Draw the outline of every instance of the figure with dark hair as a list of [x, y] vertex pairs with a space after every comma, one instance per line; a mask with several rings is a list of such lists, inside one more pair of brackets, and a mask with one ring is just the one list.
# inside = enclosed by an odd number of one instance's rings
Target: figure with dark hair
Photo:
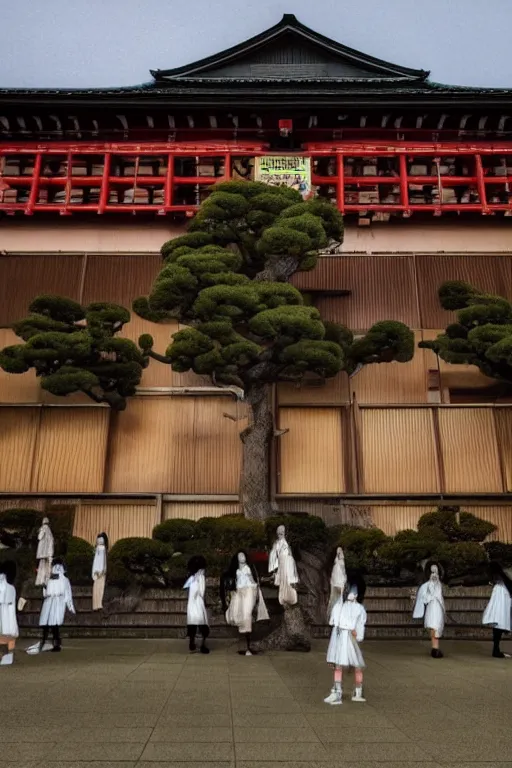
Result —
[[16, 591], [13, 585], [16, 571], [16, 565], [14, 561], [7, 561], [0, 564], [0, 645], [7, 645], [7, 653], [1, 656], [0, 661], [0, 666], [11, 665], [14, 660], [14, 655], [16, 640], [19, 635], [16, 613]]
[[183, 588], [188, 590], [187, 615], [187, 635], [189, 639], [189, 649], [191, 653], [196, 652], [196, 644], [195, 640], [198, 633], [202, 636], [202, 643], [200, 649], [200, 653], [207, 654], [210, 652], [206, 645], [206, 640], [209, 635], [209, 631], [208, 618], [205, 603], [206, 577], [205, 578], [206, 562], [204, 556], [193, 556], [188, 563], [188, 570], [189, 576]]
[[343, 667], [354, 667], [354, 688], [352, 698], [352, 702], [366, 702], [363, 693], [363, 670], [366, 665], [358, 644], [363, 641], [367, 616], [362, 603], [364, 597], [365, 587], [363, 577], [359, 573], [354, 581], [349, 581], [349, 590], [345, 601], [343, 592], [335, 603], [330, 616], [329, 623], [332, 627], [331, 636], [327, 652], [327, 661], [334, 669], [334, 677], [333, 686], [329, 695], [323, 701], [333, 706], [342, 704], [342, 689]]
[[251, 637], [254, 608], [258, 605], [256, 621], [267, 620], [269, 617], [259, 585], [258, 575], [254, 565], [250, 563], [246, 552], [242, 550], [232, 556], [229, 568], [223, 575], [221, 579], [221, 600], [227, 623], [238, 628], [240, 634], [245, 635], [246, 645], [246, 650], [238, 652], [247, 656], [252, 656], [256, 652], [251, 649]]
[[492, 561], [489, 565], [490, 580], [493, 587], [490, 599], [483, 613], [482, 624], [491, 626], [493, 631], [493, 649], [492, 656], [495, 658], [510, 658], [510, 655], [501, 651], [500, 645], [503, 634], [511, 631], [512, 591], [512, 581], [504, 571], [499, 563]]
[[445, 619], [445, 611], [442, 582], [442, 570], [437, 562], [427, 562], [424, 571], [425, 581], [418, 590], [413, 613], [413, 619], [424, 618], [424, 627], [429, 631], [431, 639], [431, 656], [436, 659], [443, 658], [443, 654], [439, 647], [439, 640], [443, 634]]
[[97, 535], [94, 559], [92, 569], [93, 589], [92, 598], [92, 606], [94, 612], [103, 608], [103, 597], [105, 588], [107, 568], [108, 542], [108, 538], [107, 533], [103, 532]]
[[[73, 602], [71, 586], [62, 561], [56, 560], [52, 567], [50, 577], [47, 584], [43, 589], [44, 597], [40, 615], [39, 624], [43, 631], [41, 641], [27, 648], [27, 654], [34, 655], [44, 651], [61, 652], [61, 645], [60, 628], [64, 622], [66, 607], [71, 613], [76, 614]], [[53, 644], [48, 644], [48, 637], [51, 629]]]

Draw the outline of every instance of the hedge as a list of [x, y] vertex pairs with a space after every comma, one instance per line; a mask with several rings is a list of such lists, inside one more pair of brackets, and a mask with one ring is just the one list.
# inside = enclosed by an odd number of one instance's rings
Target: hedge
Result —
[[179, 551], [180, 545], [197, 537], [197, 524], [195, 521], [186, 519], [170, 519], [155, 526], [152, 532], [152, 538], [165, 543], [172, 544], [174, 549]]
[[146, 587], [165, 586], [169, 584], [168, 574], [170, 569], [169, 562], [172, 557], [173, 551], [171, 545], [148, 538], [131, 537], [118, 540], [113, 546], [109, 554], [109, 563], [108, 578], [110, 583], [123, 587], [129, 586], [135, 583]]

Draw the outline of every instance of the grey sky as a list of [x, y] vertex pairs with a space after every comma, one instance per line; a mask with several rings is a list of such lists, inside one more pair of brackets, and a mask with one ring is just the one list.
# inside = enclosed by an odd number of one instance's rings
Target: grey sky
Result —
[[236, 44], [276, 23], [284, 13], [293, 13], [306, 25], [349, 46], [398, 64], [432, 70], [431, 79], [451, 84], [512, 87], [512, 59], [508, 37], [512, 24], [512, 0], [351, 0], [260, 0], [252, 4], [238, 0], [42, 0], [0, 0], [0, 87], [94, 87], [138, 84], [150, 80], [149, 68], [169, 68], [188, 63]]

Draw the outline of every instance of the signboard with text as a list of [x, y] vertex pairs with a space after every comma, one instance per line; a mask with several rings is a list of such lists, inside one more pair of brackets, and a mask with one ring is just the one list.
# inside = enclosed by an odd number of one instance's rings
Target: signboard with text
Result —
[[311, 165], [309, 157], [286, 155], [268, 155], [257, 158], [255, 179], [273, 186], [279, 186], [283, 185], [298, 190], [304, 198], [308, 198], [311, 193]]

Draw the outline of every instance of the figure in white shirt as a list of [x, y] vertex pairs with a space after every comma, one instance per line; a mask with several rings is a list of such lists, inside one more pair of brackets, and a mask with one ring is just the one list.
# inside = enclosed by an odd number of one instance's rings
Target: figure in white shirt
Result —
[[[64, 622], [66, 608], [72, 615], [76, 613], [73, 602], [72, 591], [70, 582], [66, 575], [64, 565], [60, 562], [55, 562], [52, 568], [50, 577], [46, 586], [43, 590], [44, 597], [40, 615], [39, 624], [43, 631], [41, 642], [27, 648], [27, 653], [33, 655], [44, 651], [61, 652], [61, 645], [60, 628]], [[51, 629], [53, 645], [48, 644], [48, 637]]]
[[342, 547], [338, 546], [336, 549], [330, 580], [330, 598], [327, 613], [327, 617], [329, 620], [334, 605], [340, 597], [343, 598], [343, 596], [347, 581], [347, 577], [344, 554]]
[[424, 627], [430, 632], [431, 642], [431, 656], [436, 659], [443, 658], [443, 654], [439, 647], [439, 639], [442, 637], [445, 623], [445, 610], [443, 594], [443, 587], [440, 574], [440, 566], [436, 563], [428, 563], [425, 567], [425, 576], [426, 580], [418, 590], [413, 615], [414, 619], [424, 618]]
[[257, 610], [256, 621], [268, 620], [269, 617], [259, 584], [258, 576], [254, 565], [250, 563], [246, 552], [242, 550], [233, 555], [229, 568], [223, 575], [221, 579], [221, 600], [227, 623], [238, 628], [240, 634], [245, 635], [246, 649], [238, 652], [247, 656], [252, 656], [255, 652], [251, 647], [251, 638], [254, 609], [258, 606]]
[[19, 635], [16, 613], [16, 591], [14, 586], [10, 582], [14, 580], [16, 569], [15, 561], [8, 561], [0, 564], [0, 645], [7, 645], [7, 653], [0, 657], [0, 666], [11, 665], [14, 660], [14, 655], [16, 640]]
[[106, 533], [100, 533], [97, 538], [93, 563], [92, 568], [93, 590], [92, 599], [92, 606], [94, 612], [103, 608], [103, 599], [106, 581], [108, 546], [108, 537]]
[[502, 635], [511, 631], [512, 592], [512, 581], [497, 562], [491, 562], [489, 565], [490, 576], [493, 587], [492, 593], [489, 601], [483, 613], [482, 624], [487, 625], [492, 627], [493, 635], [493, 649], [492, 656], [496, 658], [510, 658], [510, 655], [502, 652], [500, 646]]
[[365, 664], [359, 645], [364, 639], [365, 627], [367, 616], [363, 604], [357, 600], [363, 600], [364, 590], [364, 584], [360, 578], [361, 585], [355, 584], [351, 585], [345, 602], [342, 594], [332, 609], [329, 624], [333, 627], [327, 653], [327, 662], [334, 667], [334, 683], [329, 696], [325, 698], [323, 702], [333, 705], [342, 705], [342, 689], [343, 667], [353, 667], [355, 685], [352, 697], [352, 702], [366, 702], [363, 693], [363, 671]]
[[279, 587], [278, 599], [280, 604], [284, 606], [294, 606], [297, 602], [297, 592], [295, 588], [299, 581], [297, 571], [296, 563], [289, 545], [285, 537], [285, 525], [279, 525], [276, 532], [277, 536], [269, 556], [269, 573], [275, 573], [274, 585]]
[[189, 649], [192, 654], [197, 651], [195, 639], [198, 632], [202, 637], [202, 643], [200, 649], [200, 653], [207, 654], [210, 652], [206, 645], [206, 640], [209, 635], [209, 630], [208, 617], [205, 604], [206, 576], [205, 577], [206, 565], [206, 559], [202, 556], [193, 556], [188, 563], [188, 570], [189, 576], [183, 588], [188, 590], [187, 615], [187, 635], [189, 639]]
[[37, 573], [35, 582], [36, 586], [46, 586], [51, 574], [51, 566], [54, 554], [54, 538], [50, 527], [48, 518], [44, 517], [38, 533], [38, 543], [36, 557], [38, 564]]

